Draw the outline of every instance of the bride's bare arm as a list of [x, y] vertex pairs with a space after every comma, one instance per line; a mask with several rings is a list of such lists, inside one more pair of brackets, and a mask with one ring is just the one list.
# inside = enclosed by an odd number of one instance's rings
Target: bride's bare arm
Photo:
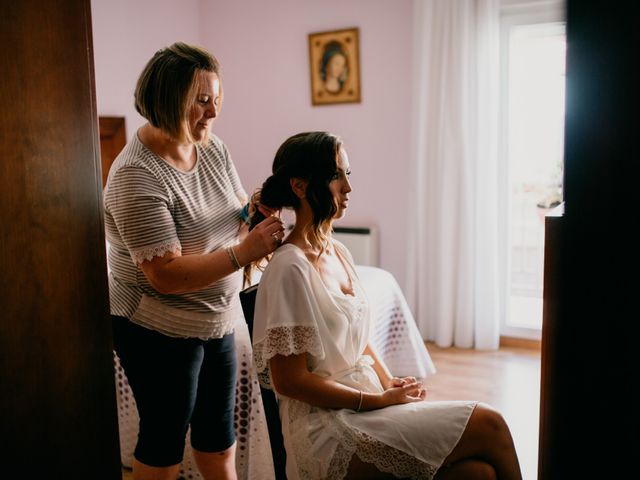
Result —
[[373, 368], [377, 374], [383, 387], [386, 389], [392, 386], [392, 382], [393, 376], [388, 369], [386, 365], [381, 359], [372, 345], [368, 344], [365, 349], [364, 352], [365, 355], [369, 355], [374, 361]]
[[[377, 353], [373, 345], [369, 344], [365, 349], [364, 354], [371, 356], [374, 361], [373, 368], [375, 370], [382, 385], [386, 389], [401, 386], [405, 384], [412, 384], [417, 382], [416, 377], [397, 377], [393, 376], [384, 362]], [[427, 393], [424, 386], [418, 395], [423, 399], [426, 398]]]
[[318, 407], [339, 409], [346, 408], [357, 410], [360, 404], [360, 410], [373, 410], [396, 404], [420, 401], [419, 394], [421, 384], [416, 382], [390, 388], [382, 393], [362, 393], [362, 402], [360, 402], [361, 391], [339, 383], [331, 379], [317, 375], [309, 371], [307, 367], [306, 354], [285, 356], [276, 354], [270, 361], [270, 369], [275, 390], [280, 394]]

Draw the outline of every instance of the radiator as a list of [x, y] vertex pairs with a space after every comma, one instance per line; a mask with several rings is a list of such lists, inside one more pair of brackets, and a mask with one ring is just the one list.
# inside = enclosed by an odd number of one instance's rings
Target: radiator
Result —
[[338, 227], [334, 226], [333, 230], [334, 232], [333, 236], [347, 247], [351, 253], [354, 259], [355, 265], [379, 266], [378, 241], [378, 234], [377, 229], [365, 227]]

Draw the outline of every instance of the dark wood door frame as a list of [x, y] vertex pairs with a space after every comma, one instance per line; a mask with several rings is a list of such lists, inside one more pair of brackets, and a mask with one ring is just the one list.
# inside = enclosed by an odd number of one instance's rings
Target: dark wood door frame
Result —
[[4, 68], [0, 86], [0, 242], [0, 433], [4, 443], [1, 452], [3, 478], [26, 478], [114, 480], [121, 475], [102, 206], [102, 184], [99, 153], [98, 118], [96, 112], [91, 27], [90, 0], [60, 0], [55, 2], [27, 1], [3, 1], [0, 17], [0, 61]]
[[622, 0], [607, 3], [594, 0], [567, 0], [567, 72], [565, 142], [564, 215], [547, 221], [550, 228], [546, 252], [545, 279], [541, 407], [539, 480], [632, 478], [638, 475], [640, 416], [636, 407], [639, 362], [640, 317], [638, 304], [640, 255], [639, 213], [640, 143], [638, 139], [640, 99], [637, 47], [640, 43], [640, 3], [635, 0]]

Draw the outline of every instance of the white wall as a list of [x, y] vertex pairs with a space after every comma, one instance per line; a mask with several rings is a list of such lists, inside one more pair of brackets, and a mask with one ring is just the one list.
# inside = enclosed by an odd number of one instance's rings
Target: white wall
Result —
[[[179, 40], [201, 44], [213, 52], [221, 62], [225, 96], [223, 110], [213, 129], [228, 145], [246, 190], [251, 192], [267, 177], [276, 148], [290, 135], [305, 130], [329, 130], [341, 136], [350, 155], [353, 190], [348, 215], [340, 224], [351, 226], [378, 226], [380, 233], [381, 266], [391, 272], [402, 285], [405, 277], [404, 235], [411, 210], [406, 202], [410, 147], [412, 12], [412, 0], [327, 0], [320, 2], [309, 0], [208, 0], [179, 2], [142, 0], [116, 1], [92, 0], [98, 109], [100, 115], [126, 115], [128, 138], [143, 121], [132, 107], [132, 95], [137, 77], [147, 60], [157, 49]], [[310, 32], [359, 27], [360, 41], [362, 103], [311, 107], [307, 36]]]

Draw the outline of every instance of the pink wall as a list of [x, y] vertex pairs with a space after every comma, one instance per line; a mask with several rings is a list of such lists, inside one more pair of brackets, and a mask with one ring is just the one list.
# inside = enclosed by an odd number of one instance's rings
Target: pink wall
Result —
[[127, 138], [131, 137], [144, 120], [135, 110], [133, 103], [133, 94], [138, 76], [151, 56], [160, 48], [179, 40], [200, 43], [200, 0], [183, 0], [179, 2], [172, 0], [91, 0], [94, 56], [98, 113], [102, 116], [126, 116]]
[[[225, 95], [224, 108], [213, 129], [228, 145], [245, 187], [249, 192], [260, 185], [269, 173], [273, 154], [282, 141], [290, 135], [304, 130], [328, 130], [342, 136], [351, 159], [353, 190], [348, 214], [340, 225], [378, 227], [380, 235], [381, 266], [390, 271], [403, 286], [405, 275], [404, 237], [411, 210], [408, 205], [407, 190], [410, 151], [412, 12], [412, 0], [327, 0], [320, 2], [305, 0], [210, 0], [179, 2], [145, 0], [100, 2], [93, 0], [94, 43], [99, 114], [127, 115], [129, 137], [143, 121], [132, 108], [132, 93], [137, 76], [145, 63], [155, 50], [176, 40], [193, 41], [210, 49], [221, 61]], [[360, 37], [362, 103], [311, 107], [307, 37], [309, 33], [358, 26]]]

